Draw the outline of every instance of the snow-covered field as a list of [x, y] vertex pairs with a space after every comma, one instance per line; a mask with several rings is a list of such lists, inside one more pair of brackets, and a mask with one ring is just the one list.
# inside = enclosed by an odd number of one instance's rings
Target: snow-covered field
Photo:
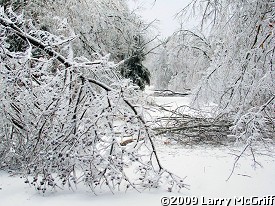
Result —
[[[139, 193], [135, 191], [128, 191], [115, 194], [106, 193], [95, 196], [85, 188], [77, 190], [76, 192], [66, 190], [48, 194], [44, 196], [39, 194], [27, 185], [23, 183], [23, 179], [18, 176], [11, 176], [7, 173], [3, 172], [0, 173], [0, 205], [3, 206], [45, 206], [62, 206], [71, 206], [75, 205], [80, 206], [97, 205], [102, 206], [106, 206], [110, 205], [115, 206], [145, 205], [157, 206], [161, 204], [161, 197], [167, 196], [169, 197], [174, 196], [178, 197], [182, 196], [203, 198], [231, 198], [244, 196], [245, 198], [249, 198], [253, 196], [262, 197], [270, 195], [275, 195], [275, 158], [270, 156], [262, 156], [257, 159], [263, 166], [254, 168], [250, 157], [243, 158], [229, 181], [226, 181], [231, 171], [233, 165], [234, 159], [232, 155], [232, 148], [222, 148], [204, 147], [184, 148], [178, 145], [165, 145], [160, 142], [157, 145], [162, 162], [164, 166], [179, 175], [183, 177], [187, 176], [186, 181], [190, 186], [190, 190], [182, 190], [181, 193], [169, 193], [161, 189]], [[201, 201], [199, 205], [203, 205]]]
[[[234, 198], [250, 198], [256, 196], [255, 201], [268, 196], [275, 196], [275, 154], [269, 153], [261, 148], [257, 150], [265, 155], [257, 156], [257, 160], [262, 166], [254, 165], [251, 156], [244, 155], [240, 160], [231, 178], [227, 181], [232, 169], [234, 162], [234, 154], [237, 154], [242, 148], [232, 147], [223, 147], [203, 146], [185, 147], [181, 145], [165, 145], [163, 140], [160, 139], [156, 141], [156, 146], [163, 165], [171, 171], [182, 177], [186, 177], [185, 182], [191, 186], [189, 190], [184, 189], [179, 193], [170, 193], [162, 189], [147, 191], [140, 193], [136, 191], [122, 191], [114, 195], [109, 193], [100, 194], [96, 196], [90, 192], [87, 188], [79, 188], [75, 192], [67, 190], [50, 193], [43, 195], [39, 194], [32, 188], [28, 186], [20, 176], [12, 176], [5, 172], [0, 172], [0, 206], [57, 206], [86, 206], [90, 205], [107, 206], [121, 206], [142, 205], [161, 206], [161, 197], [187, 197], [198, 198], [198, 205], [211, 205], [207, 202], [202, 202], [202, 197], [206, 201], [212, 198], [230, 198], [232, 201], [227, 204], [227, 202], [219, 202], [213, 205], [242, 205], [242, 202], [234, 202]], [[184, 99], [176, 98], [177, 104], [188, 103], [188, 98], [182, 97]], [[160, 102], [173, 102], [173, 97], [168, 100], [160, 98], [156, 101]]]

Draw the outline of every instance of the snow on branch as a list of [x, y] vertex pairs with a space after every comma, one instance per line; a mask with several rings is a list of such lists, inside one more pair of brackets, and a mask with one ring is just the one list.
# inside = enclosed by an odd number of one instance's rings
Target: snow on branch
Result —
[[[12, 21], [11, 17], [16, 18], [15, 14], [1, 8], [0, 19], [0, 56], [1, 60], [0, 81], [0, 137], [0, 168], [24, 172], [26, 178], [25, 183], [32, 185], [38, 191], [43, 193], [47, 191], [66, 187], [74, 191], [80, 183], [90, 188], [93, 193], [97, 194], [100, 190], [113, 192], [123, 189], [131, 188], [135, 189], [165, 187], [170, 191], [187, 187], [181, 178], [168, 171], [161, 165], [154, 145], [152, 133], [142, 116], [139, 95], [134, 86], [125, 80], [121, 80], [110, 75], [111, 69], [107, 57], [94, 62], [87, 62], [85, 58], [85, 63], [77, 61], [82, 58], [72, 58], [70, 47], [70, 42], [62, 41], [62, 44], [49, 45], [34, 35], [50, 35], [49, 32], [32, 29], [32, 31], [27, 29], [26, 21]], [[122, 144], [122, 142], [131, 139], [128, 144]], [[52, 35], [51, 38], [57, 38], [56, 42], [60, 37]]]

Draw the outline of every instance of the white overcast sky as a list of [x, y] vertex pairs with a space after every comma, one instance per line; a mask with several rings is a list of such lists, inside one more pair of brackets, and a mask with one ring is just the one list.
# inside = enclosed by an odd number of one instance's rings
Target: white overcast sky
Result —
[[[138, 9], [138, 14], [140, 14], [144, 19], [145, 20], [149, 22], [153, 21], [154, 19], [158, 19], [159, 21], [158, 26], [162, 36], [166, 37], [172, 34], [179, 25], [176, 19], [174, 18], [176, 13], [178, 12], [188, 4], [192, 0], [156, 0], [154, 5], [154, 0], [128, 0], [130, 8], [130, 9], [134, 9], [138, 7], [140, 7], [139, 11]], [[186, 22], [187, 27], [191, 27], [193, 26], [189, 23], [191, 22]]]

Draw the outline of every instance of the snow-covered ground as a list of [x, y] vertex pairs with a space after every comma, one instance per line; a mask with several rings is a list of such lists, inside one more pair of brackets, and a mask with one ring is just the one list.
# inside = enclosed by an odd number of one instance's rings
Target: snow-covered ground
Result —
[[[115, 194], [106, 193], [95, 196], [86, 188], [80, 188], [75, 192], [66, 190], [50, 193], [44, 196], [37, 193], [34, 189], [23, 183], [25, 181], [18, 176], [11, 176], [5, 172], [0, 172], [0, 205], [3, 206], [47, 206], [71, 206], [75, 205], [80, 206], [96, 205], [101, 206], [115, 206], [146, 205], [156, 206], [161, 204], [161, 197], [167, 196], [169, 197], [174, 196], [178, 197], [183, 196], [189, 197], [208, 198], [231, 198], [244, 196], [245, 198], [249, 198], [253, 196], [264, 197], [270, 195], [275, 195], [275, 158], [270, 156], [258, 156], [258, 160], [263, 166], [254, 168], [250, 157], [243, 157], [231, 178], [227, 182], [226, 180], [230, 174], [234, 160], [232, 153], [235, 153], [232, 148], [204, 147], [184, 148], [178, 145], [165, 145], [160, 142], [157, 145], [162, 163], [168, 169], [183, 177], [187, 176], [186, 181], [190, 186], [190, 190], [182, 190], [181, 193], [169, 193], [161, 189], [139, 193], [135, 191], [128, 191]], [[201, 201], [199, 205], [203, 205]]]
[[[169, 170], [182, 177], [186, 177], [185, 182], [191, 186], [189, 190], [184, 189], [179, 193], [170, 193], [162, 189], [147, 191], [140, 193], [136, 191], [122, 191], [114, 195], [110, 193], [103, 193], [96, 196], [90, 192], [87, 188], [80, 188], [75, 192], [67, 190], [50, 193], [43, 195], [37, 193], [33, 188], [29, 187], [19, 175], [13, 176], [5, 172], [0, 172], [0, 206], [57, 206], [86, 206], [90, 205], [105, 206], [123, 206], [142, 205], [161, 206], [161, 197], [187, 197], [198, 198], [198, 205], [211, 205], [206, 202], [202, 202], [202, 197], [206, 201], [212, 198], [230, 198], [232, 201], [228, 204], [225, 202], [218, 202], [214, 205], [242, 205], [242, 202], [234, 202], [234, 197], [241, 198], [250, 198], [254, 196], [259, 197], [253, 200], [260, 200], [259, 198], [275, 195], [275, 154], [269, 153], [262, 148], [258, 148], [258, 152], [265, 154], [257, 156], [257, 160], [262, 166], [254, 165], [251, 156], [245, 155], [241, 158], [231, 178], [227, 181], [232, 169], [234, 162], [234, 154], [237, 154], [242, 148], [232, 146], [228, 147], [199, 146], [189, 147], [185, 147], [181, 145], [165, 145], [163, 139], [157, 139], [156, 145], [162, 164]], [[173, 106], [191, 103], [187, 97], [177, 98], [168, 97], [170, 99], [156, 98], [156, 102], [163, 103], [170, 102]]]

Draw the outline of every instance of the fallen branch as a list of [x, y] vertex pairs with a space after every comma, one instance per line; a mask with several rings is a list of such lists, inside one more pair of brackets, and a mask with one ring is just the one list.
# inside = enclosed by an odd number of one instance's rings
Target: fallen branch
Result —
[[154, 90], [154, 96], [185, 96], [190, 95], [190, 89], [184, 89], [189, 92], [184, 93], [176, 92], [175, 92], [171, 90]]

